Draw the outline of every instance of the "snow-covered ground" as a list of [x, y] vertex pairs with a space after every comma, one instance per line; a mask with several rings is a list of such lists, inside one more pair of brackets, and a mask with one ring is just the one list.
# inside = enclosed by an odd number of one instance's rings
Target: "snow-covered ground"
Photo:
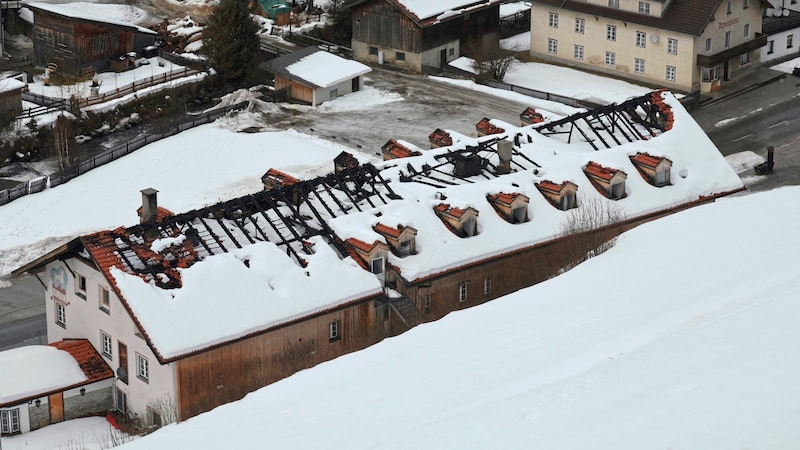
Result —
[[51, 425], [22, 435], [2, 437], [0, 442], [3, 450], [99, 450], [108, 449], [122, 443], [132, 441], [137, 436], [129, 436], [113, 428], [105, 418], [99, 417], [86, 418], [71, 420]]
[[240, 450], [270, 448], [315, 449], [328, 446], [379, 449], [442, 448], [645, 449], [793, 449], [800, 440], [800, 373], [796, 345], [800, 340], [799, 307], [800, 240], [786, 238], [795, 234], [796, 214], [790, 206], [800, 201], [800, 188], [792, 187], [723, 200], [638, 227], [622, 236], [615, 248], [561, 276], [484, 305], [458, 312], [361, 351], [320, 365], [262, 389], [241, 400], [127, 444], [124, 449], [186, 448], [199, 449], [235, 448]]

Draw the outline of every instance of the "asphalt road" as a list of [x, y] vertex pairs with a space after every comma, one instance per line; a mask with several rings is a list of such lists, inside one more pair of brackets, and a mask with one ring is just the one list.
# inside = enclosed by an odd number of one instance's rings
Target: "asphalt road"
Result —
[[47, 344], [46, 325], [46, 320], [44, 314], [0, 326], [0, 351], [8, 350], [14, 348], [28, 345]]

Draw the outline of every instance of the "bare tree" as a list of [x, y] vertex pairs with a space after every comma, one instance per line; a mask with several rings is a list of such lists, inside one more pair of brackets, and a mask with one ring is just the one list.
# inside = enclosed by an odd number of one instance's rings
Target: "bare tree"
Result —
[[567, 218], [560, 228], [560, 235], [570, 244], [566, 246], [568, 256], [567, 263], [560, 271], [566, 271], [591, 258], [603, 253], [613, 247], [618, 236], [622, 232], [621, 225], [626, 219], [624, 211], [613, 201], [595, 196], [591, 197], [583, 196], [579, 202], [579, 207], [570, 210]]
[[74, 140], [75, 136], [75, 131], [73, 122], [64, 115], [59, 115], [54, 124], [52, 132], [53, 146], [53, 151], [59, 162], [60, 169], [63, 170], [71, 164], [72, 158], [71, 144]]

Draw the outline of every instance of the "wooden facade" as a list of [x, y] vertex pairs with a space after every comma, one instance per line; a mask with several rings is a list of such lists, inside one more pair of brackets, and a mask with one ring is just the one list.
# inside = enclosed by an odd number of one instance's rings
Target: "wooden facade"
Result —
[[436, 18], [418, 18], [392, 0], [365, 0], [351, 5], [353, 30], [352, 45], [355, 59], [392, 64], [419, 72], [434, 71], [440, 70], [451, 61], [463, 55], [474, 56], [478, 54], [485, 55], [495, 52], [499, 46], [499, 3], [489, 5], [456, 15], [439, 22]]
[[156, 34], [147, 33], [134, 26], [108, 23], [71, 17], [37, 7], [31, 6], [34, 13], [33, 39], [34, 43], [34, 62], [37, 67], [49, 67], [57, 73], [70, 77], [84, 77], [93, 72], [100, 72], [109, 68], [110, 60], [133, 51], [140, 55], [146, 46], [154, 45]]
[[[294, 322], [255, 336], [238, 340], [214, 349], [175, 361], [179, 418], [183, 420], [214, 408], [222, 404], [241, 399], [248, 393], [287, 377], [299, 371], [348, 353], [363, 349], [380, 341], [385, 335], [376, 321], [375, 298], [367, 298], [346, 305], [338, 309]], [[337, 337], [331, 337], [331, 323], [336, 323]]]

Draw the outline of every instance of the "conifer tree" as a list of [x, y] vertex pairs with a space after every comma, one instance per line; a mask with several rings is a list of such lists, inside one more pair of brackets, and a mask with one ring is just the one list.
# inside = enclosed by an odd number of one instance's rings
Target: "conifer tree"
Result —
[[209, 16], [207, 26], [203, 33], [203, 52], [209, 59], [210, 64], [219, 74], [222, 80], [226, 82], [235, 82], [244, 80], [250, 71], [255, 56], [259, 49], [258, 25], [253, 20], [249, 13], [246, 0], [221, 0]]

